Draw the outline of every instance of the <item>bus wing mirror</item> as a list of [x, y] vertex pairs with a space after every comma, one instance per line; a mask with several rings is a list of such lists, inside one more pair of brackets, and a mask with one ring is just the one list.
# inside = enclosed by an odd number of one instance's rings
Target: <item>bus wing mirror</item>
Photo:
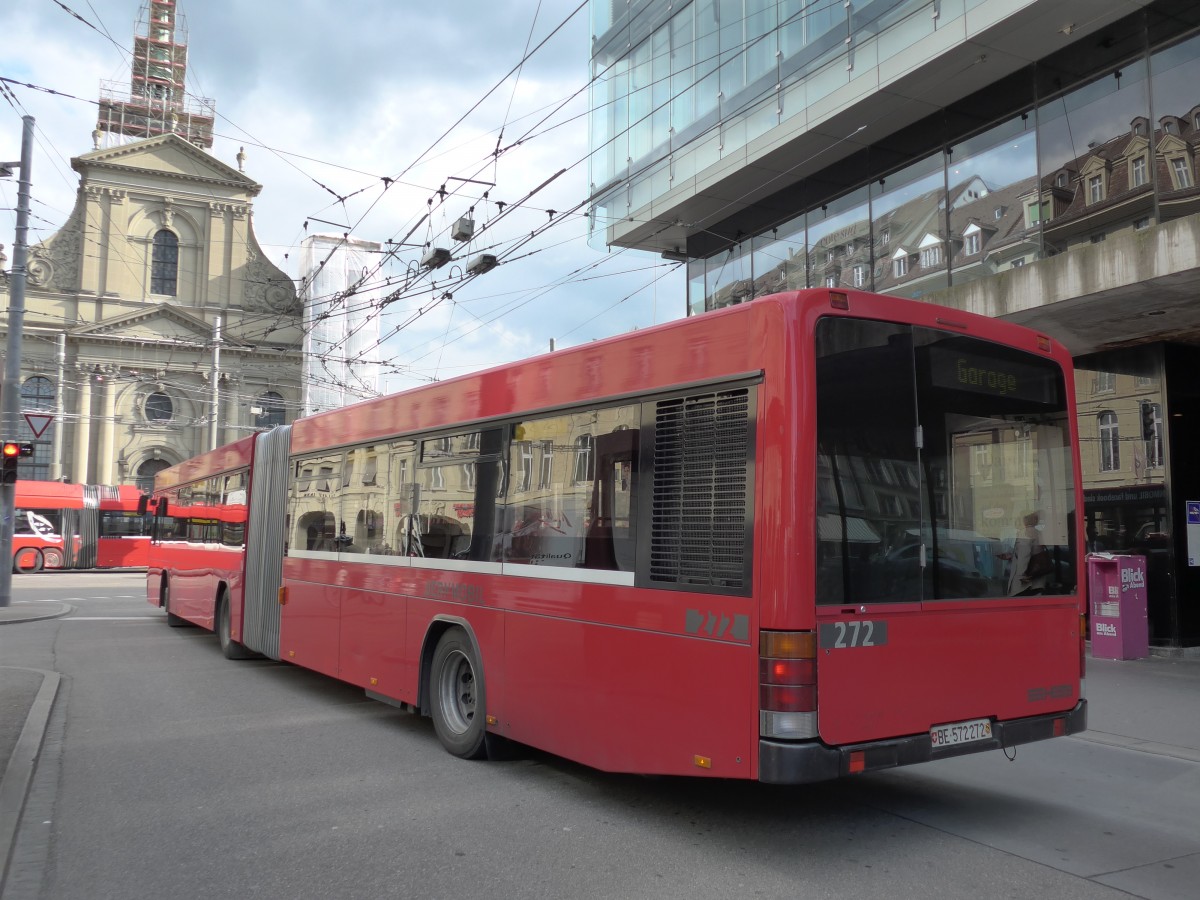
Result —
[[148, 510], [150, 496], [143, 494], [138, 498], [137, 512], [139, 516], [145, 516]]
[[158, 501], [156, 512], [156, 516], [160, 518], [165, 518], [168, 514], [168, 503], [165, 497]]

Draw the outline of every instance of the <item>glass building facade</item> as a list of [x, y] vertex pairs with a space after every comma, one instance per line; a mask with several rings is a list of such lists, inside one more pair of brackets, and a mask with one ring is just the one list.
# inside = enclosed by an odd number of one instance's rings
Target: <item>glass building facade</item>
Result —
[[[689, 314], [698, 314], [782, 290], [827, 286], [941, 300], [959, 286], [1113, 240], [1147, 253], [1156, 225], [1200, 213], [1200, 23], [1179, 4], [1154, 3], [1142, 11], [1125, 10], [1114, 32], [1031, 62], [917, 122], [904, 122], [826, 163], [810, 159], [797, 136], [815, 127], [856, 78], [904, 65], [914, 46], [947, 27], [969, 37], [971, 19], [1036, 6], [1035, 2], [936, 0], [695, 0], [683, 3], [593, 0], [592, 232], [596, 241], [663, 249], [647, 229], [628, 239], [628, 223], [682, 224]], [[1200, 497], [1200, 475], [1188, 464], [1200, 439], [1200, 376], [1196, 375], [1194, 335], [1079, 356], [1076, 383], [1088, 550], [1144, 554], [1149, 559], [1151, 642], [1164, 647], [1200, 647], [1200, 561], [1187, 554], [1185, 500]], [[688, 227], [701, 184], [741, 185], [752, 199], [712, 190], [703, 227]], [[776, 134], [778, 146], [798, 148], [794, 157], [736, 183], [736, 173], [753, 170]], [[955, 75], [926, 58], [930, 83]], [[787, 178], [789, 166], [806, 169], [804, 178]], [[846, 134], [829, 129], [831, 148]], [[869, 91], [849, 101], [867, 107]]]

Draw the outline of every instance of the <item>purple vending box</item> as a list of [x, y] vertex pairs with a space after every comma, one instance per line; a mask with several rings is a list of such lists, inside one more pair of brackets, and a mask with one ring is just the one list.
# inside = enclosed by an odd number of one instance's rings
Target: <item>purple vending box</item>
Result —
[[1145, 556], [1136, 555], [1091, 554], [1087, 557], [1088, 579], [1088, 592], [1092, 654], [1093, 658], [1126, 659], [1142, 658], [1149, 655]]

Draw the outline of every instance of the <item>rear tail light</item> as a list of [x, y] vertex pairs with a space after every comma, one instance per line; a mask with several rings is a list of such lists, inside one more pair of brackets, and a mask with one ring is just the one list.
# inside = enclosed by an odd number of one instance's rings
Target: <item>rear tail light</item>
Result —
[[760, 733], [762, 737], [785, 739], [804, 739], [817, 737], [816, 638], [815, 632], [791, 632], [765, 631], [760, 633]]

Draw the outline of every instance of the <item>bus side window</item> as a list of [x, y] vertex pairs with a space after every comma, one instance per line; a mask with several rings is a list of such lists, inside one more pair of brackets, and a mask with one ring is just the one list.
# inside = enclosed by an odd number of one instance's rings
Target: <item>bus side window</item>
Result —
[[634, 566], [636, 511], [635, 494], [640, 408], [632, 404], [521, 422], [514, 427], [514, 440], [510, 446], [508, 483], [497, 536], [497, 557], [509, 563], [633, 572]]

